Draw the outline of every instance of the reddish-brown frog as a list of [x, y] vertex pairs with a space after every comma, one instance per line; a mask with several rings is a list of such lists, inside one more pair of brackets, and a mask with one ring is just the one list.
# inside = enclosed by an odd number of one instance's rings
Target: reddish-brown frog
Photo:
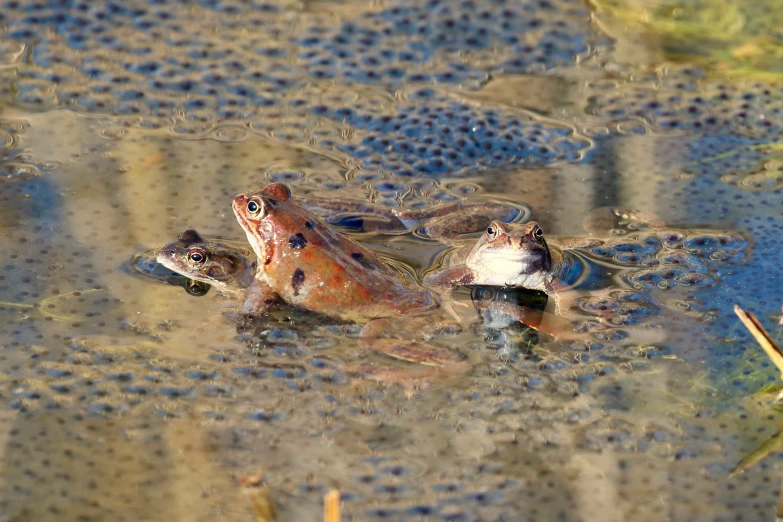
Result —
[[236, 195], [232, 204], [234, 212], [258, 258], [255, 280], [248, 293], [244, 307], [245, 312], [264, 311], [264, 305], [279, 296], [288, 303], [337, 318], [357, 321], [422, 312], [437, 307], [436, 302], [428, 291], [393, 268], [369, 249], [334, 230], [321, 219], [293, 201], [289, 190], [284, 184], [274, 183], [257, 193]]
[[[454, 372], [466, 369], [460, 355], [455, 352], [409, 339], [396, 340], [384, 336], [391, 331], [415, 332], [423, 327], [429, 319], [415, 316], [437, 308], [437, 303], [430, 292], [380, 258], [371, 250], [334, 230], [321, 219], [293, 201], [287, 186], [274, 182], [258, 193], [236, 195], [232, 205], [235, 214], [257, 256], [257, 268], [254, 281], [248, 291], [244, 305], [245, 313], [262, 312], [278, 297], [291, 304], [340, 319], [366, 323], [360, 335], [360, 341], [363, 346], [395, 357], [443, 367], [451, 365]], [[404, 314], [406, 323], [422, 321], [415, 329], [402, 328], [395, 321]]]

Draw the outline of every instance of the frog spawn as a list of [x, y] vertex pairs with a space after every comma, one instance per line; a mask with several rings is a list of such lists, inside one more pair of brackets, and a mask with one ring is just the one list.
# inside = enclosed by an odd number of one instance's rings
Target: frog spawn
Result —
[[[659, 130], [690, 130], [697, 135], [746, 136], [761, 138], [774, 136], [780, 132], [781, 126], [779, 98], [779, 87], [773, 84], [749, 81], [733, 83], [707, 78], [704, 70], [672, 67], [661, 75], [641, 74], [636, 83], [620, 83], [602, 80], [587, 85], [587, 90], [592, 94], [586, 111], [592, 114], [609, 117], [617, 121], [640, 118]], [[647, 87], [647, 82], [656, 84], [656, 88]]]
[[0, 183], [7, 182], [17, 182], [36, 177], [41, 175], [41, 170], [51, 170], [57, 167], [57, 163], [51, 162], [43, 164], [36, 164], [23, 148], [24, 134], [30, 126], [23, 121], [17, 120], [0, 119]]
[[[283, 7], [264, 4], [216, 9], [210, 4], [171, 14], [161, 5], [138, 1], [120, 5], [92, 6], [82, 2], [75, 10], [41, 4], [25, 7], [11, 1], [4, 10], [7, 23], [4, 38], [28, 45], [32, 63], [19, 62], [13, 82], [14, 102], [22, 108], [38, 110], [65, 107], [79, 112], [107, 116], [114, 125], [172, 129], [177, 135], [206, 137], [229, 141], [247, 139], [248, 133], [304, 147], [315, 146], [328, 153], [349, 151], [358, 145], [350, 137], [363, 127], [348, 125], [343, 116], [327, 122], [317, 116], [318, 107], [341, 108], [331, 100], [338, 92], [352, 104], [364, 89], [330, 88], [320, 80], [337, 78], [350, 82], [380, 84], [396, 90], [398, 84], [480, 85], [490, 72], [522, 72], [569, 63], [585, 50], [592, 36], [583, 7], [568, 0], [553, 2], [508, 2], [498, 14], [492, 10], [476, 13], [472, 2], [446, 6], [435, 1], [429, 9], [403, 1], [382, 11], [361, 11], [334, 31], [329, 12], [299, 12], [294, 4]], [[521, 117], [510, 119], [503, 130], [513, 139], [511, 144], [493, 138], [494, 131], [478, 140], [492, 148], [497, 162], [544, 164], [577, 156], [589, 143], [558, 125]], [[449, 142], [449, 135], [432, 143], [433, 154], [415, 151], [411, 134], [393, 137], [401, 147], [404, 138], [411, 149], [395, 161], [382, 165], [379, 157], [368, 158], [367, 169], [388, 175], [397, 163], [429, 175], [459, 170], [471, 163], [464, 158], [458, 162], [431, 157], [437, 149], [445, 150], [444, 158], [465, 147], [439, 147], [439, 141]], [[414, 109], [430, 105], [428, 89], [410, 95]], [[210, 36], [188, 32], [202, 24], [213, 24], [222, 30]], [[429, 20], [441, 28], [437, 33], [419, 32]], [[497, 38], [502, 38], [511, 53], [498, 56]], [[430, 130], [413, 125], [406, 129], [420, 135]], [[466, 61], [461, 53], [469, 48], [472, 58]], [[455, 141], [473, 142], [469, 133]], [[252, 27], [253, 38], [247, 38], [247, 27]], [[242, 12], [241, 24], [235, 17]], [[420, 66], [427, 72], [414, 72]]]
[[683, 170], [689, 174], [713, 176], [728, 184], [753, 192], [775, 192], [781, 188], [779, 143], [777, 139], [783, 122], [780, 116], [783, 110], [779, 102], [779, 86], [773, 83], [745, 81], [741, 82], [725, 82], [708, 78], [703, 70], [673, 67], [661, 76], [651, 77], [640, 76], [639, 81], [632, 84], [600, 81], [588, 86], [589, 99], [586, 111], [591, 114], [612, 119], [618, 133], [622, 134], [632, 127], [637, 132], [659, 131], [680, 134], [685, 131], [691, 134], [687, 140], [674, 137], [666, 147], [683, 148], [684, 164], [675, 163], [672, 174], [677, 175]]
[[587, 249], [587, 254], [595, 259], [604, 260], [616, 265], [628, 268], [622, 272], [622, 279], [631, 287], [638, 290], [654, 287], [662, 289], [678, 286], [701, 286], [714, 284], [718, 279], [714, 267], [723, 263], [739, 263], [747, 258], [748, 240], [740, 235], [713, 231], [663, 229], [633, 234], [604, 241], [596, 241]]
[[[471, 1], [446, 3], [434, 0], [423, 4], [404, 0], [381, 10], [364, 13], [339, 25], [316, 24], [306, 27], [296, 41], [303, 48], [299, 56], [305, 60], [305, 71], [317, 78], [396, 86], [402, 84], [432, 83], [461, 85], [476, 88], [487, 81], [490, 73], [517, 74], [567, 63], [585, 51], [590, 31], [582, 25], [581, 17], [585, 15], [580, 6], [572, 2], [505, 2], [502, 10], [483, 9]], [[498, 40], [504, 43], [502, 53], [494, 44]]]
[[[521, 113], [515, 117], [508, 117], [493, 109], [481, 109], [453, 100], [429, 88], [409, 93], [408, 99], [427, 101], [426, 105], [412, 104], [395, 108], [395, 114], [386, 113], [383, 109], [354, 103], [349, 107], [315, 106], [312, 111], [351, 124], [362, 138], [360, 143], [336, 144], [337, 148], [361, 160], [364, 168], [370, 171], [381, 170], [400, 177], [445, 175], [453, 176], [474, 170], [476, 164], [489, 167], [519, 163], [536, 165], [565, 160], [575, 160], [590, 148], [589, 141], [577, 135], [568, 127], [556, 128], [537, 121], [526, 113]], [[530, 126], [529, 132], [519, 132], [519, 125]]]
[[[575, 302], [577, 309], [588, 314], [601, 317], [603, 322], [614, 327], [629, 327], [646, 322], [657, 323], [663, 318], [656, 318], [664, 308], [703, 319], [710, 309], [694, 298], [694, 293], [701, 289], [708, 289], [720, 282], [722, 270], [743, 262], [747, 257], [748, 241], [740, 235], [715, 231], [681, 230], [666, 228], [641, 231], [607, 239], [576, 240], [571, 243], [590, 260], [602, 262], [600, 269], [605, 270], [607, 266], [614, 267], [622, 287], [578, 297]], [[594, 330], [598, 324], [588, 322], [585, 326], [588, 330]]]

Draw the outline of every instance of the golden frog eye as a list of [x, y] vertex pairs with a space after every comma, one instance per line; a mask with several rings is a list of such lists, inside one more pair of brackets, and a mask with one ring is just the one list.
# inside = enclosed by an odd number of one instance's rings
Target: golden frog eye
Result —
[[487, 235], [491, 238], [493, 238], [497, 235], [498, 231], [493, 227], [491, 226], [486, 229], [486, 231]]
[[258, 198], [253, 197], [248, 203], [247, 206], [247, 210], [249, 215], [254, 218], [263, 218], [265, 215], [265, 207], [262, 201]]
[[543, 239], [544, 235], [544, 233], [540, 226], [536, 226], [533, 233], [536, 240], [539, 241]]
[[188, 251], [187, 257], [189, 264], [196, 267], [201, 266], [206, 262], [207, 258], [207, 254], [203, 249], [198, 248]]

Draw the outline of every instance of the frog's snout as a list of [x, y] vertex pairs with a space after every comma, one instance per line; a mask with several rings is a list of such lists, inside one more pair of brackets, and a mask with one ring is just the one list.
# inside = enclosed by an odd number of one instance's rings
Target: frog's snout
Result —
[[163, 247], [158, 253], [156, 257], [156, 262], [168, 268], [170, 268], [173, 264], [175, 256], [173, 250], [168, 247]]
[[245, 205], [248, 201], [249, 199], [247, 195], [243, 193], [235, 196], [233, 199], [232, 205], [236, 208], [240, 208]]
[[242, 193], [237, 195], [233, 198], [232, 204], [232, 208], [234, 212], [238, 217], [243, 215], [248, 203], [250, 197], [246, 194]]

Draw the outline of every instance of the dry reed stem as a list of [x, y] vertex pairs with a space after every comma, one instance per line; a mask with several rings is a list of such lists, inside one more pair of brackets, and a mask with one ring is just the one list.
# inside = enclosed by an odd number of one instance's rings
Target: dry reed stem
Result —
[[324, 522], [340, 522], [341, 515], [340, 512], [340, 493], [337, 489], [333, 489], [324, 496]]

